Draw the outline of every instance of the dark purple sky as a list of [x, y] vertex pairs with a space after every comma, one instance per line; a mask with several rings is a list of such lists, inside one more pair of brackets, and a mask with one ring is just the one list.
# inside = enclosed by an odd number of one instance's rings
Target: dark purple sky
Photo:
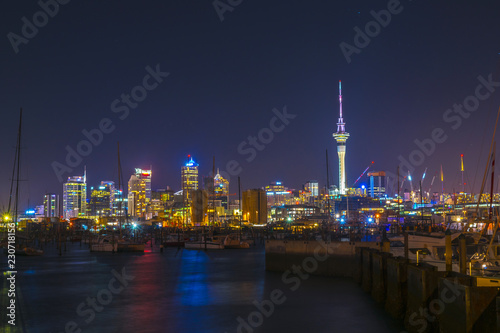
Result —
[[[386, 9], [389, 1], [243, 1], [220, 20], [211, 1], [116, 1], [72, 1], [59, 7], [59, 12], [15, 53], [7, 35], [11, 32], [21, 35], [23, 15], [31, 21], [40, 8], [36, 1], [11, 1], [3, 5], [0, 26], [4, 36], [0, 55], [2, 120], [1, 124], [0, 207], [7, 204], [17, 128], [19, 106], [24, 108], [23, 163], [22, 208], [39, 204], [45, 192], [63, 192], [51, 165], [55, 161], [65, 163], [66, 145], [75, 148], [84, 137], [81, 131], [96, 128], [102, 119], [109, 118], [115, 127], [70, 174], [79, 175], [87, 165], [89, 187], [103, 180], [117, 180], [116, 143], [120, 141], [123, 171], [126, 182], [135, 167], [153, 166], [153, 189], [169, 186], [180, 189], [180, 168], [189, 153], [200, 163], [200, 174], [206, 174], [212, 170], [212, 156], [216, 156], [216, 166], [224, 170], [229, 160], [240, 162], [243, 188], [260, 187], [278, 179], [291, 188], [299, 188], [307, 179], [318, 179], [323, 187], [325, 183], [325, 149], [329, 149], [332, 174], [337, 172], [336, 148], [332, 137], [338, 116], [338, 79], [343, 83], [344, 118], [351, 136], [347, 143], [347, 183], [352, 184], [370, 162], [375, 161], [374, 169], [395, 172], [401, 155], [407, 158], [417, 147], [413, 140], [429, 138], [434, 128], [442, 128], [447, 138], [413, 171], [416, 180], [428, 166], [425, 189], [443, 164], [446, 191], [460, 188], [460, 154], [464, 153], [468, 183], [478, 189], [500, 99], [498, 91], [492, 94], [455, 129], [442, 119], [446, 110], [474, 95], [480, 75], [500, 81], [500, 25], [498, 1], [433, 3], [416, 0], [401, 2], [402, 8], [378, 34], [347, 63], [339, 45], [343, 42], [354, 45], [355, 27], [363, 29], [373, 18], [369, 11]], [[113, 101], [143, 82], [147, 66], [155, 67], [169, 74], [124, 120], [110, 108]], [[297, 116], [250, 162], [237, 151], [240, 144], [269, 125], [275, 108], [282, 109]], [[232, 192], [236, 191], [236, 178], [232, 176]], [[436, 178], [434, 190], [441, 187]]]

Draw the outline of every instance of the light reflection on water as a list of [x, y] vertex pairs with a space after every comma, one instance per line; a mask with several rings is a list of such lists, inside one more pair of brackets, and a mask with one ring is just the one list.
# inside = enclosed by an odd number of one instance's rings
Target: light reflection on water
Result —
[[[91, 253], [84, 251], [77, 245], [70, 245], [66, 254], [60, 257], [50, 247], [44, 257], [18, 257], [17, 266], [21, 269], [17, 280], [20, 296], [19, 325], [9, 332], [63, 332], [67, 321], [75, 321], [84, 332], [237, 332], [237, 317], [247, 318], [256, 308], [253, 302], [268, 299], [274, 289], [282, 289], [287, 299], [285, 303], [276, 307], [273, 315], [268, 318], [253, 332], [401, 332], [401, 327], [390, 319], [355, 283], [349, 280], [312, 277], [302, 282], [300, 288], [294, 292], [281, 279], [281, 274], [266, 272], [264, 268], [264, 252], [262, 247], [243, 250], [202, 251], [167, 248], [163, 254], [155, 253], [140, 254], [122, 253]], [[79, 316], [76, 312], [77, 307], [89, 297], [96, 297], [99, 291], [108, 288], [109, 281], [113, 278], [112, 269], [121, 272], [124, 266], [127, 273], [135, 277], [121, 293], [113, 296], [113, 300], [100, 311], [90, 323], [85, 323], [86, 316]], [[0, 307], [5, 305], [6, 284], [2, 283]], [[1, 261], [4, 266], [7, 258], [2, 255]]]

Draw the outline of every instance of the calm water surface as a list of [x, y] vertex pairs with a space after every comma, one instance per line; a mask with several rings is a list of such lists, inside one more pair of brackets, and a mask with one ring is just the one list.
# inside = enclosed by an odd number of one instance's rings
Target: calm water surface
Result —
[[[129, 332], [311, 332], [402, 332], [401, 324], [391, 319], [355, 282], [348, 279], [320, 278], [312, 276], [302, 281], [296, 291], [290, 290], [294, 283], [283, 283], [282, 274], [265, 272], [264, 249], [262, 245], [246, 250], [201, 251], [180, 249], [165, 249], [164, 254], [156, 253], [135, 254], [125, 253], [90, 253], [85, 245], [73, 244], [63, 256], [58, 256], [54, 249], [48, 249], [43, 257], [17, 257], [18, 276], [16, 281], [18, 288], [17, 302], [21, 307], [17, 309], [16, 328], [6, 325], [5, 308], [7, 304], [7, 285], [3, 276], [1, 288], [1, 332], [64, 332], [67, 324], [70, 332]], [[270, 295], [274, 289], [281, 289], [283, 303], [275, 306], [272, 314], [267, 317], [258, 313], [254, 302], [269, 304]], [[104, 305], [97, 303], [95, 311], [86, 302], [98, 296]], [[128, 279], [121, 283], [116, 280], [113, 270], [120, 276], [124, 269]], [[238, 323], [238, 317], [247, 322], [249, 317], [255, 327]], [[0, 254], [2, 268], [6, 268], [6, 255]], [[73, 329], [69, 323], [73, 321], [78, 326]]]

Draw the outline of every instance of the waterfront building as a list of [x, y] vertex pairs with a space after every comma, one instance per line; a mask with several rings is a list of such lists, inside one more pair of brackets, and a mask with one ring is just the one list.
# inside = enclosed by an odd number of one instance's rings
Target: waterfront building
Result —
[[271, 221], [284, 221], [291, 222], [296, 220], [300, 218], [309, 217], [318, 215], [320, 213], [320, 209], [318, 207], [309, 205], [301, 204], [297, 204], [294, 205], [273, 206], [270, 211]]
[[208, 211], [209, 199], [208, 194], [206, 190], [200, 190], [196, 189], [191, 191], [191, 223], [194, 225], [205, 225], [208, 221]]
[[261, 189], [250, 189], [243, 192], [242, 198], [242, 202], [243, 220], [249, 222], [253, 224], [267, 224], [267, 205], [266, 192]]

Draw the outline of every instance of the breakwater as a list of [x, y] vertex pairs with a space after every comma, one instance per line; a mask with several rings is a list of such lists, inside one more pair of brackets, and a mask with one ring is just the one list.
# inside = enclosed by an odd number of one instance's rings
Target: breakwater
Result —
[[310, 274], [334, 277], [349, 277], [355, 280], [365, 292], [369, 293], [390, 315], [403, 321], [407, 332], [465, 332], [500, 332], [500, 308], [499, 279], [472, 276], [451, 272], [438, 271], [436, 267], [423, 263], [417, 264], [406, 259], [392, 256], [389, 252], [388, 243], [378, 242], [339, 242], [266, 240], [266, 270], [282, 272], [286, 274], [299, 273], [301, 269]]

